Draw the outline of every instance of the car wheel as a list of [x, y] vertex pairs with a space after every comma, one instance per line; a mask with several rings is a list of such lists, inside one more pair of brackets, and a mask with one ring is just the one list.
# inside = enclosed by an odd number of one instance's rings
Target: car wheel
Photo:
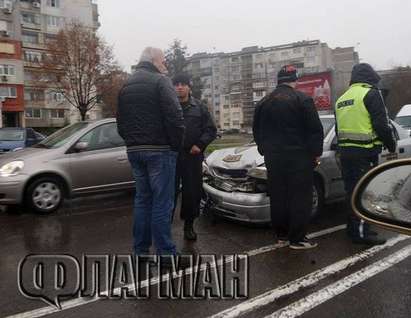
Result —
[[49, 214], [57, 210], [63, 201], [63, 187], [61, 183], [58, 179], [51, 177], [44, 177], [33, 181], [29, 186], [27, 190], [26, 197], [26, 204], [36, 212], [44, 214]]
[[324, 199], [324, 194], [323, 189], [318, 178], [314, 178], [313, 191], [313, 196], [312, 205], [311, 218], [313, 218], [317, 216], [321, 213], [323, 207]]

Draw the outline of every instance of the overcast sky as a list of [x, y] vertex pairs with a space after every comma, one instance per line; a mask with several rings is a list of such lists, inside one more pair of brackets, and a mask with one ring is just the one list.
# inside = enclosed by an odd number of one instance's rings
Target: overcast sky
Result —
[[332, 48], [340, 46], [355, 46], [360, 55], [361, 61], [370, 63], [379, 69], [385, 69], [400, 65], [411, 65], [411, 0], [342, 0], [338, 1], [326, 0], [205, 0], [201, 1], [189, 0], [98, 0], [101, 26], [100, 32], [109, 44], [113, 45], [116, 57], [125, 70], [129, 71], [131, 65], [135, 63], [144, 47], [149, 46], [167, 48], [176, 37], [187, 45], [190, 53], [203, 52], [227, 52], [236, 51], [248, 46], [268, 46], [285, 44], [302, 40], [320, 40], [327, 43]]

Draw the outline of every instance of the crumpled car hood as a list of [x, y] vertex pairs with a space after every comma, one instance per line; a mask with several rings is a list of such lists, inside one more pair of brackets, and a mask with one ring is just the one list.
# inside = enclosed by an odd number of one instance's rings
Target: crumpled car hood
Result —
[[260, 166], [264, 164], [264, 157], [259, 154], [257, 148], [256, 144], [249, 144], [247, 145], [241, 146], [233, 148], [228, 148], [214, 151], [211, 155], [207, 157], [206, 162], [209, 167], [214, 168], [214, 167], [228, 169], [244, 169], [249, 170], [256, 167]]

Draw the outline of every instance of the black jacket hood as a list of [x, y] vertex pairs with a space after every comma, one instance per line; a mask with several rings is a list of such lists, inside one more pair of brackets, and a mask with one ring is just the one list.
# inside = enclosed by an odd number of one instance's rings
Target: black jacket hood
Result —
[[366, 63], [361, 63], [356, 65], [355, 65], [352, 71], [351, 80], [350, 85], [357, 83], [365, 83], [369, 84], [373, 86], [377, 86], [377, 85], [381, 79], [381, 78], [377, 73], [372, 67], [372, 66]]

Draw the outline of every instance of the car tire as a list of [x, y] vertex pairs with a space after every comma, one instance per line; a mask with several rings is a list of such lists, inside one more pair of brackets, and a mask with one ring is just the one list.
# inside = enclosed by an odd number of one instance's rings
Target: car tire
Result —
[[311, 219], [312, 219], [320, 215], [322, 211], [324, 203], [324, 193], [323, 188], [320, 181], [318, 177], [314, 177], [313, 192], [313, 200], [311, 214]]
[[31, 209], [37, 213], [44, 214], [50, 214], [54, 212], [59, 208], [62, 203], [64, 199], [64, 192], [62, 183], [58, 179], [54, 177], [42, 177], [34, 180], [28, 187], [26, 192], [25, 201], [26, 205]]

